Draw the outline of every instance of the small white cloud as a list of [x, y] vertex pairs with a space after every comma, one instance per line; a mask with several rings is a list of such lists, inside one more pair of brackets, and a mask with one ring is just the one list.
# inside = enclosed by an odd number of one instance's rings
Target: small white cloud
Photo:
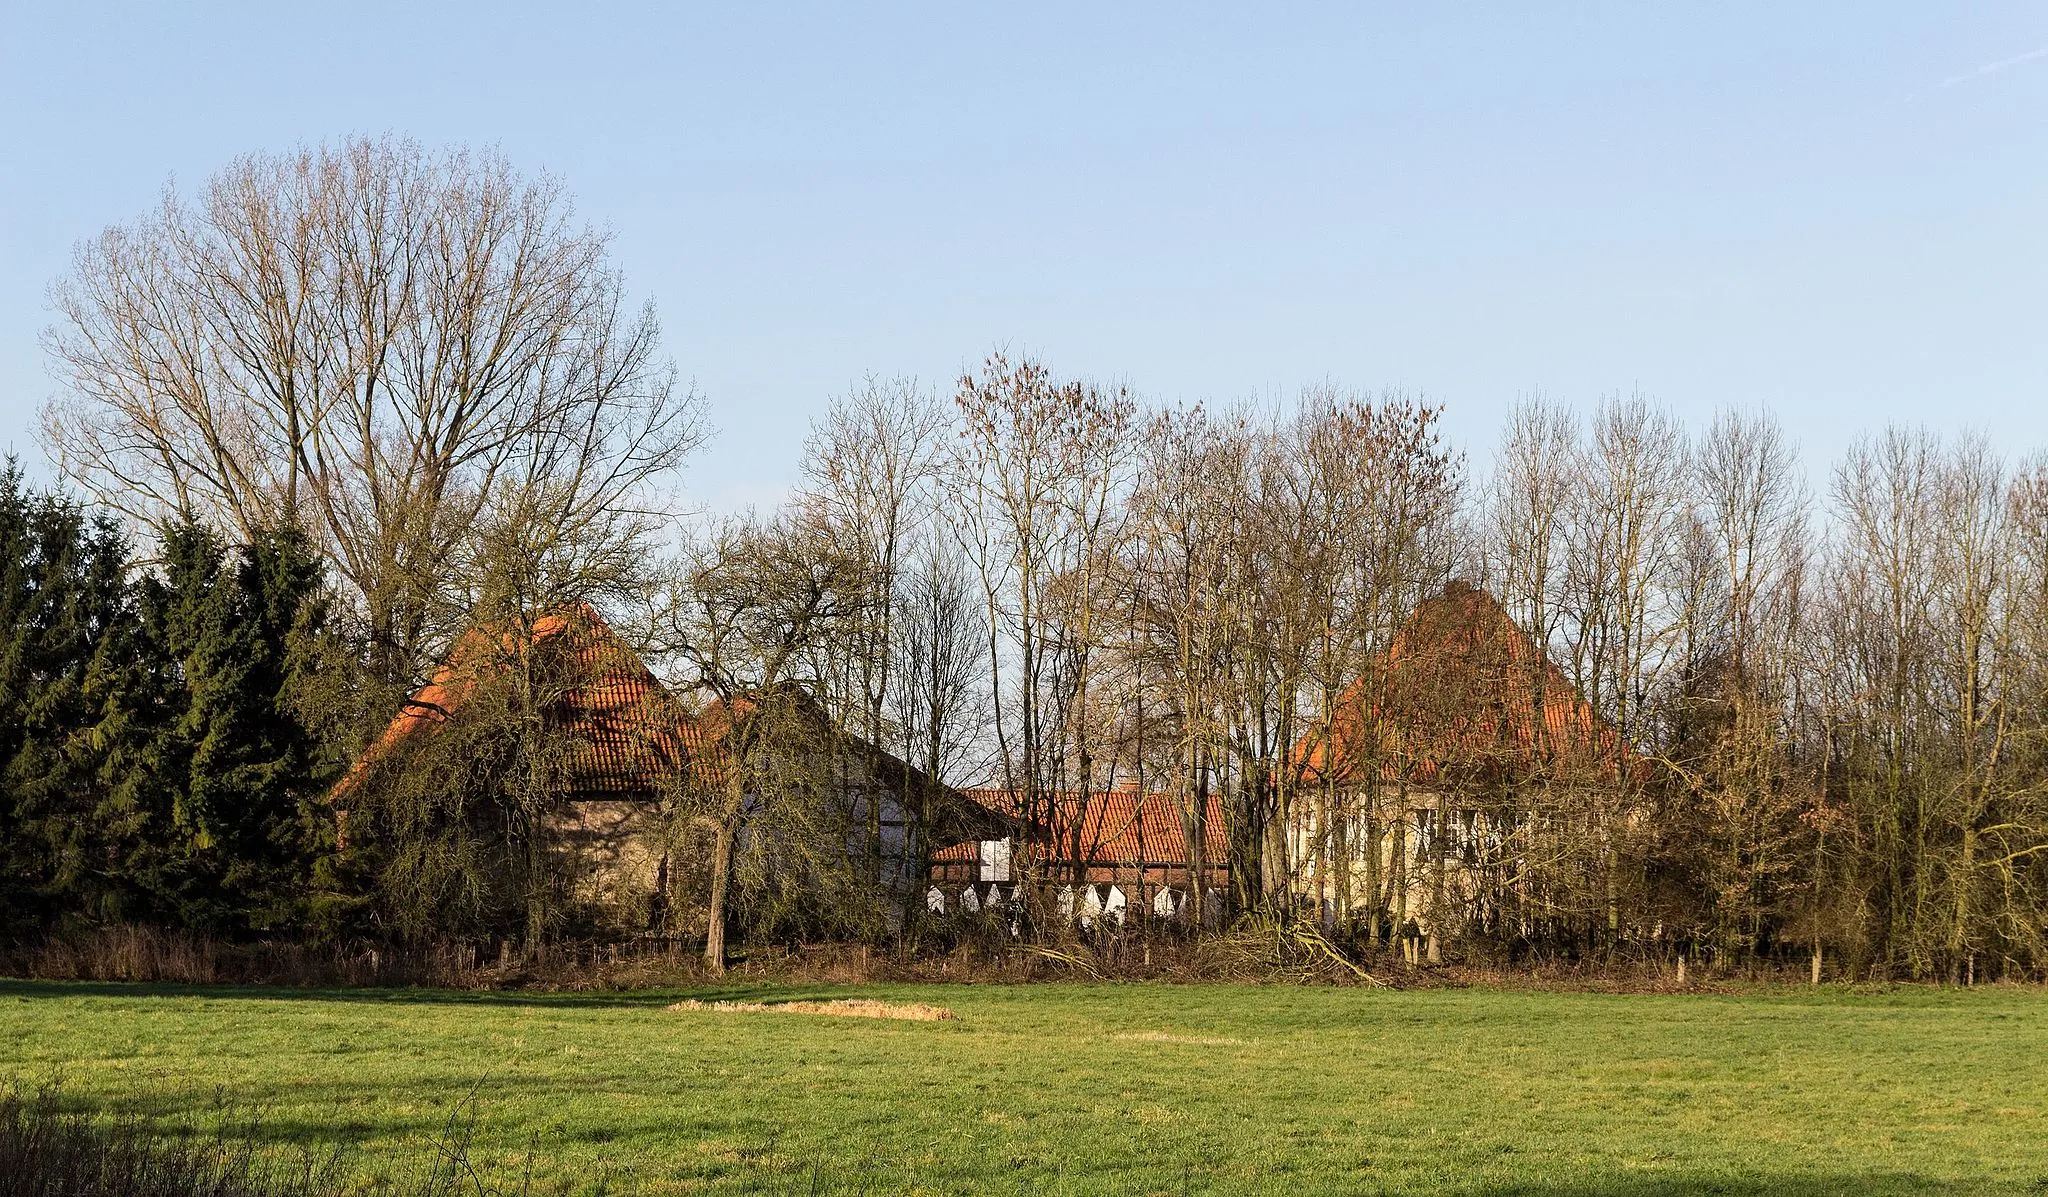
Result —
[[2048, 56], [2048, 45], [2018, 55], [1983, 65], [1973, 71], [1944, 80], [1940, 86], [1951, 87], [2002, 71], [2010, 67]]

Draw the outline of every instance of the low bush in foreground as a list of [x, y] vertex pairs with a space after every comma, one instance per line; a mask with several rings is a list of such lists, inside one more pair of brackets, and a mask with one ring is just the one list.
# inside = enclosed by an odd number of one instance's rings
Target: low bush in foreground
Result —
[[[555, 943], [528, 954], [510, 945], [447, 941], [405, 948], [370, 943], [232, 942], [178, 930], [126, 925], [83, 928], [0, 943], [0, 975], [40, 980], [317, 987], [427, 987], [464, 990], [619, 991], [682, 987], [736, 980], [793, 984], [1108, 981], [1236, 982], [1415, 988], [1470, 985], [1645, 992], [1741, 987], [1759, 982], [1808, 982], [1808, 960], [1754, 958], [1722, 968], [1695, 961], [1688, 972], [1677, 956], [1628, 953], [1505, 961], [1458, 958], [1437, 966], [1410, 962], [1395, 948], [1327, 938], [1309, 925], [1252, 918], [1203, 935], [1128, 930], [1114, 934], [1077, 934], [1049, 942], [1018, 941], [998, 931], [888, 946], [842, 942], [742, 945], [723, 979], [707, 972], [696, 945], [653, 939], [624, 943]], [[1832, 965], [1824, 975], [1828, 982], [1851, 981]]]
[[340, 1191], [342, 1173], [339, 1149], [318, 1156], [304, 1152], [289, 1164], [259, 1150], [255, 1136], [222, 1130], [211, 1135], [168, 1135], [136, 1118], [107, 1119], [61, 1107], [52, 1089], [25, 1096], [17, 1089], [0, 1098], [0, 1197], [325, 1197]]
[[[387, 1171], [369, 1179], [352, 1165], [350, 1144], [289, 1149], [267, 1142], [260, 1119], [237, 1120], [234, 1109], [216, 1100], [211, 1131], [160, 1123], [133, 1115], [110, 1117], [63, 1104], [52, 1086], [26, 1093], [18, 1086], [0, 1096], [0, 1197], [505, 1197], [505, 1191], [470, 1158], [470, 1135], [474, 1128], [473, 1106], [466, 1100], [457, 1104], [432, 1144], [432, 1155], [397, 1181]], [[531, 1189], [531, 1155], [509, 1192], [527, 1197]]]

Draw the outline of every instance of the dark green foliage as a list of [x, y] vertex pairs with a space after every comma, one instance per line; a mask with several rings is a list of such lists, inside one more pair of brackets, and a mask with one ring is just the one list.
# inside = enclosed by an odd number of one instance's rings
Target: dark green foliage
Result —
[[120, 913], [101, 847], [106, 837], [136, 830], [117, 811], [101, 809], [107, 794], [97, 783], [100, 763], [112, 756], [105, 741], [147, 696], [110, 692], [109, 681], [122, 670], [102, 653], [127, 638], [132, 620], [126, 597], [127, 543], [108, 519], [90, 517], [79, 505], [62, 497], [26, 491], [18, 468], [11, 462], [0, 476], [0, 911], [11, 928], [37, 922], [64, 908], [90, 917]]
[[14, 932], [64, 921], [158, 923], [230, 936], [307, 924], [319, 892], [308, 883], [333, 841], [322, 797], [336, 773], [320, 730], [317, 701], [349, 672], [349, 659], [333, 630], [321, 564], [301, 535], [280, 530], [233, 549], [215, 534], [191, 522], [163, 530], [154, 567], [142, 568], [117, 528], [62, 496], [28, 491], [12, 466], [0, 479], [0, 864], [0, 909]]
[[140, 856], [166, 855], [161, 869], [144, 864], [137, 874], [154, 878], [152, 895], [179, 926], [224, 933], [266, 930], [303, 922], [310, 865], [332, 841], [319, 800], [333, 776], [300, 710], [300, 694], [321, 658], [321, 640], [329, 635], [320, 565], [300, 535], [270, 532], [233, 552], [212, 532], [190, 522], [163, 533], [160, 570], [141, 576], [135, 588], [144, 666], [134, 683], [151, 700], [158, 720], [136, 744], [136, 766], [112, 771], [110, 785], [149, 783], [161, 836], [157, 844], [134, 846]]

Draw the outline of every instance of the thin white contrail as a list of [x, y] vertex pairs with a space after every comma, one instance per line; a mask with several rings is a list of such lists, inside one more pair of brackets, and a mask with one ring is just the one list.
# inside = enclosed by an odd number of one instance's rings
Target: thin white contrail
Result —
[[2007, 68], [2033, 60], [2048, 57], [2048, 45], [2027, 52], [1981, 66], [1973, 71], [1944, 80], [1940, 86], [1950, 87], [2000, 72]]

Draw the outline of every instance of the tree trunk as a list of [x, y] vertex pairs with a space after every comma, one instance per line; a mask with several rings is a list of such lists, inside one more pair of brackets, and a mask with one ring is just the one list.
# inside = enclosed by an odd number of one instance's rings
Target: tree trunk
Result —
[[707, 928], [707, 938], [704, 955], [707, 966], [715, 974], [721, 975], [725, 972], [727, 902], [736, 836], [730, 821], [719, 825], [716, 836]]
[[1451, 827], [1450, 817], [1444, 806], [1443, 794], [1439, 792], [1431, 815], [1433, 831], [1431, 837], [1432, 861], [1430, 925], [1427, 944], [1427, 957], [1430, 964], [1441, 964], [1441, 930], [1447, 923], [1446, 907], [1447, 903], [1446, 880], [1448, 839]]

